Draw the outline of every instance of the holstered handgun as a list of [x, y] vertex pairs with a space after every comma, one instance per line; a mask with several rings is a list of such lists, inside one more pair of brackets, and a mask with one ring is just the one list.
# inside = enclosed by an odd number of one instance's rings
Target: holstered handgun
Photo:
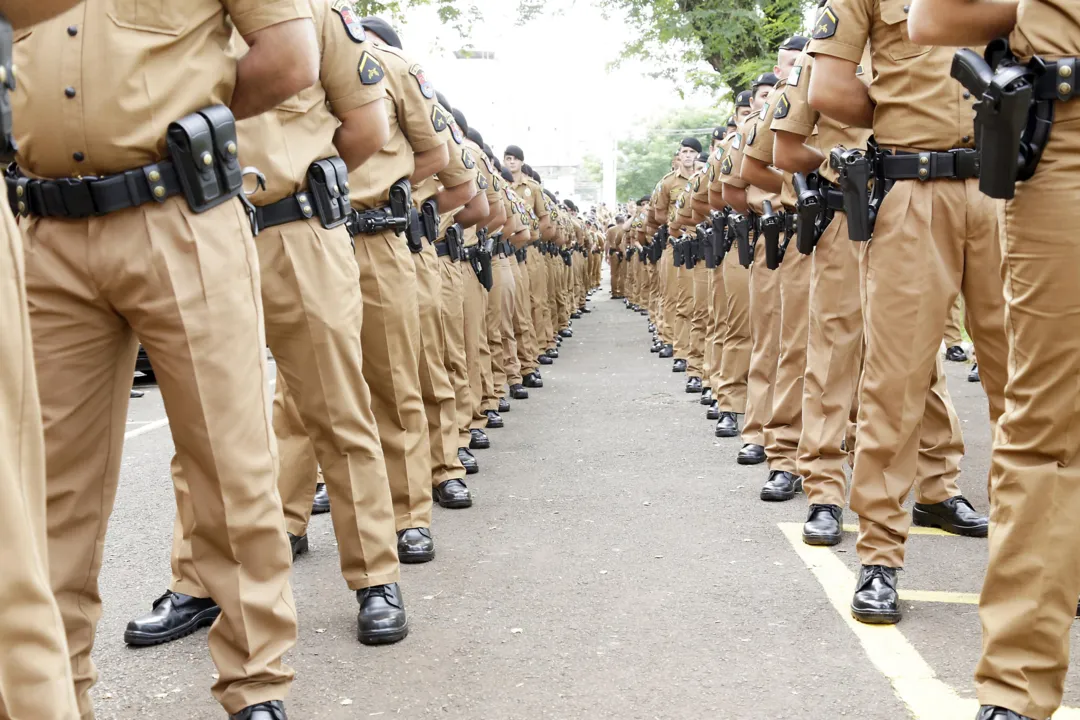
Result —
[[345, 223], [352, 210], [349, 198], [348, 171], [344, 161], [339, 157], [330, 157], [313, 162], [308, 168], [307, 177], [309, 192], [314, 202], [315, 209], [322, 226], [328, 229], [340, 226]]
[[673, 252], [672, 257], [673, 263], [675, 267], [682, 267], [685, 262], [685, 245], [683, 241], [677, 239], [672, 241]]
[[967, 48], [956, 52], [950, 74], [979, 99], [976, 103], [975, 132], [976, 145], [980, 153], [980, 191], [993, 198], [1010, 199], [1015, 195], [1015, 182], [1029, 179], [1034, 173], [1049, 137], [1054, 118], [1054, 101], [1052, 97], [1042, 98], [1036, 95], [1037, 83], [1047, 72], [1047, 64], [1037, 56], [1025, 64], [1020, 64], [1009, 48], [1008, 39], [1000, 38], [988, 44], [983, 58]]
[[876, 219], [877, 211], [884, 196], [884, 181], [876, 145], [871, 138], [866, 152], [855, 149], [849, 150], [839, 145], [830, 152], [830, 166], [839, 173], [839, 185], [844, 196], [844, 207], [848, 222], [849, 237], [852, 241], [865, 242], [870, 240]]
[[438, 233], [440, 222], [437, 199], [430, 198], [422, 203], [420, 209], [421, 225], [424, 236], [432, 243], [438, 242]]
[[702, 251], [703, 256], [707, 269], [714, 269], [718, 266], [717, 255], [717, 244], [714, 238], [714, 231], [712, 225], [707, 223], [703, 223], [697, 226], [697, 239]]
[[[411, 186], [408, 178], [403, 178], [392, 185], [389, 190], [389, 206], [394, 219], [394, 231], [396, 236], [406, 232], [411, 224], [408, 220], [412, 209], [411, 196]], [[414, 239], [408, 238], [409, 249], [414, 252], [418, 252], [422, 249], [418, 232], [415, 240], [416, 246], [414, 250]]]
[[780, 236], [784, 229], [784, 219], [783, 215], [775, 213], [770, 201], [766, 200], [763, 204], [763, 211], [760, 222], [762, 235], [765, 241], [765, 257], [766, 267], [771, 270], [777, 270], [782, 260], [780, 244]]
[[717, 247], [717, 260], [718, 264], [722, 263], [730, 249], [734, 241], [734, 234], [731, 228], [730, 222], [731, 214], [730, 209], [726, 209], [722, 212], [713, 214], [713, 229], [714, 241]]
[[242, 194], [242, 172], [238, 157], [238, 148], [235, 120], [230, 110], [223, 105], [214, 105], [183, 117], [168, 126], [166, 145], [177, 172], [183, 194], [193, 212], [202, 213]]
[[808, 176], [796, 172], [793, 177], [793, 186], [797, 197], [796, 204], [796, 242], [799, 252], [805, 255], [812, 255], [822, 232], [821, 222], [824, 212], [824, 201], [819, 189], [819, 175], [815, 171]]
[[3, 81], [0, 85], [0, 162], [6, 163], [13, 161], [16, 150], [13, 132], [13, 113], [9, 93], [15, 90], [16, 86], [15, 75], [13, 69], [13, 55], [14, 33], [12, 25], [0, 13], [0, 65], [4, 72]]
[[757, 227], [755, 221], [754, 234], [754, 243], [752, 244], [750, 238], [750, 217], [736, 213], [729, 218], [729, 231], [733, 233], [737, 245], [740, 265], [746, 269], [752, 265], [757, 236]]
[[462, 244], [462, 230], [461, 225], [457, 223], [453, 223], [446, 230], [445, 238], [450, 258], [454, 260], [460, 260], [464, 259]]

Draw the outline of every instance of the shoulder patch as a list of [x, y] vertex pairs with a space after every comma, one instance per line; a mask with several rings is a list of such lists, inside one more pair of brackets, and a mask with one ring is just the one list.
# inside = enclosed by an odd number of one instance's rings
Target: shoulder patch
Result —
[[790, 103], [787, 98], [786, 93], [782, 93], [778, 101], [774, 114], [774, 119], [782, 119], [788, 116], [790, 108]]
[[715, 182], [716, 177], [715, 172], [715, 166], [711, 164], [709, 166], [709, 183]]
[[496, 191], [501, 191], [502, 187], [502, 182], [499, 176], [493, 174], [491, 180], [492, 185]]
[[715, 159], [718, 161], [722, 160], [724, 153], [724, 149], [722, 146], [717, 148], [715, 155]]
[[441, 106], [436, 105], [432, 107], [431, 120], [434, 128], [436, 132], [441, 132], [449, 127], [451, 120]]
[[379, 61], [370, 53], [365, 51], [360, 58], [358, 65], [358, 73], [360, 80], [363, 85], [374, 85], [382, 81], [385, 76], [385, 72]]
[[741, 149], [742, 145], [742, 137], [741, 133], [736, 133], [732, 143], [732, 150], [737, 150]]
[[759, 119], [764, 120], [767, 116], [770, 107], [770, 103], [765, 102], [762, 107], [759, 113]]
[[532, 191], [528, 186], [524, 186], [524, 196], [527, 197], [531, 197], [532, 195]]
[[496, 172], [491, 161], [485, 153], [482, 156], [482, 160], [485, 166], [489, 173], [495, 176]]
[[800, 80], [803, 67], [802, 65], [795, 65], [792, 69], [788, 77], [787, 85], [791, 87], [797, 87]]
[[477, 176], [477, 185], [480, 190], [488, 190], [489, 184], [485, 176], [481, 172]]
[[476, 167], [476, 164], [470, 152], [467, 148], [462, 148], [462, 161], [464, 165], [467, 169], [472, 169]]
[[752, 146], [756, 139], [757, 127], [756, 122], [751, 128], [750, 132], [747, 139], [747, 147]]
[[731, 175], [733, 168], [733, 164], [730, 156], [726, 156], [723, 161], [721, 166], [721, 170], [722, 174], [727, 175]]
[[832, 37], [835, 33], [839, 22], [838, 18], [830, 6], [826, 5], [819, 14], [815, 23], [812, 39], [826, 39]]
[[695, 178], [693, 188], [693, 192], [696, 193], [700, 192], [701, 179], [701, 175], [697, 175]]
[[357, 43], [361, 43], [366, 41], [366, 34], [362, 26], [361, 21], [350, 2], [346, 0], [335, 0], [331, 8], [340, 16], [346, 32], [350, 39]]
[[425, 98], [430, 99], [435, 98], [435, 89], [427, 80], [424, 72], [419, 64], [414, 64], [409, 68], [409, 72], [416, 80], [420, 88], [421, 93]]
[[451, 120], [449, 124], [450, 132], [451, 135], [456, 144], [461, 145], [463, 144], [464, 138], [459, 126], [457, 125], [456, 121]]
[[857, 66], [856, 71], [856, 76], [860, 76], [864, 74], [864, 70], [862, 65], [861, 64]]

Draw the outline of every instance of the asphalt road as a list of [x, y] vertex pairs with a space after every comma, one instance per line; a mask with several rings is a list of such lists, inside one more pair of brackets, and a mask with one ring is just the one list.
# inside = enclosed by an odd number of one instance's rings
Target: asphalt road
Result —
[[[914, 711], [902, 700], [872, 652], [882, 633], [859, 638], [777, 524], [802, 522], [806, 500], [767, 505], [757, 498], [766, 470], [735, 465], [739, 440], [716, 440], [696, 397], [682, 393], [683, 377], [648, 352], [646, 321], [601, 291], [591, 303], [594, 311], [577, 322], [555, 365], [544, 370], [545, 387], [506, 413], [506, 429], [490, 431], [493, 448], [477, 452], [482, 474], [470, 478], [476, 505], [464, 511], [435, 510], [436, 562], [403, 568], [403, 591], [411, 621], [411, 635], [399, 645], [370, 649], [355, 641], [355, 600], [340, 578], [329, 514], [312, 520], [310, 553], [299, 558], [292, 577], [300, 622], [299, 642], [288, 658], [297, 675], [287, 706], [292, 719], [381, 717], [507, 720], [546, 718], [643, 720], [697, 718], [768, 720], [804, 718], [879, 720], [948, 717]], [[94, 692], [98, 718], [219, 718], [224, 715], [208, 693], [215, 671], [207, 652], [205, 630], [167, 646], [130, 650], [122, 641], [123, 626], [166, 589], [174, 502], [168, 473], [172, 446], [159, 393], [149, 384], [147, 396], [132, 403], [119, 493], [106, 544], [101, 583], [105, 607], [94, 652], [102, 677]], [[901, 634], [938, 677], [964, 699], [973, 697], [972, 673], [980, 649], [977, 608], [967, 602], [905, 602]], [[911, 538], [901, 590], [977, 593], [985, 563], [985, 541], [922, 534]], [[965, 382], [967, 367], [949, 364], [950, 389], [964, 424], [968, 450], [961, 487], [978, 508], [985, 509], [990, 436], [982, 388]], [[846, 535], [844, 545], [824, 552], [855, 568], [854, 535]], [[1075, 671], [1066, 702], [1080, 704]]]

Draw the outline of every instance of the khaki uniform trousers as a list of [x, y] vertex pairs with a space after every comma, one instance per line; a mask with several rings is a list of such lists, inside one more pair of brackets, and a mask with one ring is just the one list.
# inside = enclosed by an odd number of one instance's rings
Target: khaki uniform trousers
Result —
[[[572, 279], [571, 266], [567, 266], [565, 260], [558, 255], [555, 259], [555, 270], [557, 279], [558, 295], [557, 293], [558, 323], [559, 329], [564, 329], [569, 327], [571, 308], [571, 285]], [[573, 261], [574, 253], [571, 253], [571, 264]]]
[[539, 352], [532, 320], [530, 277], [527, 262], [517, 260], [516, 256], [510, 263], [514, 278], [514, 313], [513, 317], [514, 331], [517, 341], [518, 372], [515, 378], [515, 383], [521, 383], [523, 375], [531, 373], [537, 368]]
[[457, 430], [457, 448], [467, 448], [470, 440], [470, 429], [473, 418], [473, 408], [468, 359], [466, 349], [465, 320], [465, 297], [464, 274], [475, 274], [468, 265], [459, 261], [454, 261], [448, 256], [439, 257], [442, 286], [442, 305], [445, 335], [444, 360], [455, 395], [455, 426]]
[[41, 418], [24, 281], [22, 238], [6, 206], [0, 209], [0, 347], [0, 523], [13, 546], [0, 557], [0, 659], [0, 718], [7, 720], [74, 720], [79, 717], [65, 636], [64, 623], [50, 587], [46, 525], [46, 477]]
[[669, 245], [664, 251], [660, 268], [662, 286], [659, 301], [661, 314], [664, 321], [665, 343], [672, 345], [674, 350], [677, 340], [677, 321], [678, 269], [674, 264], [674, 249]]
[[548, 289], [546, 266], [546, 257], [536, 246], [532, 246], [527, 249], [527, 259], [526, 266], [529, 276], [530, 304], [537, 351], [537, 356], [542, 352], [553, 347], [553, 333], [548, 309], [547, 296]]
[[749, 276], [749, 316], [751, 335], [751, 353], [747, 382], [746, 416], [742, 433], [743, 443], [765, 446], [766, 442], [765, 427], [772, 416], [776, 370], [779, 351], [781, 326], [780, 311], [780, 275], [766, 267], [764, 241], [760, 238], [753, 248], [755, 253]]
[[[500, 349], [504, 376], [504, 385], [522, 383], [521, 364], [518, 355], [518, 336], [516, 332], [517, 326], [515, 322], [517, 311], [516, 295], [518, 291], [515, 275], [516, 259], [512, 254], [507, 256], [494, 256], [493, 261], [493, 281], [492, 300], [499, 305], [499, 311], [501, 343]], [[501, 398], [505, 393], [504, 386], [500, 385], [496, 392]], [[498, 405], [496, 400], [496, 405], [493, 409], [497, 410]]]
[[688, 360], [691, 352], [691, 322], [694, 305], [694, 272], [683, 267], [678, 267], [676, 271], [676, 288], [674, 300], [675, 308], [675, 324], [674, 358]]
[[411, 254], [402, 238], [390, 231], [372, 235], [359, 235], [354, 238], [356, 259], [360, 269], [360, 285], [363, 298], [363, 322], [361, 332], [364, 376], [371, 391], [372, 403], [392, 493], [397, 530], [430, 526], [432, 503], [432, 469], [428, 425], [420, 383], [420, 358], [421, 354], [419, 288]]
[[710, 278], [714, 272], [706, 267], [704, 261], [699, 261], [693, 270], [685, 270], [692, 282], [692, 289], [689, 344], [687, 376], [705, 379], [705, 362], [706, 340], [709, 323]]
[[491, 259], [492, 269], [492, 289], [487, 293], [486, 315], [491, 372], [491, 385], [485, 383], [482, 410], [497, 410], [499, 398], [505, 394], [507, 382], [506, 354], [504, 348], [504, 327], [503, 290], [499, 283], [505, 283], [508, 269], [504, 264], [506, 259], [494, 253]]
[[[488, 419], [484, 413], [484, 399], [493, 393], [492, 362], [488, 336], [488, 293], [478, 279], [474, 270], [469, 265], [464, 264], [461, 271], [464, 294], [464, 327], [465, 345], [470, 391], [470, 429], [484, 429]], [[461, 447], [468, 447], [467, 441]], [[467, 251], [477, 246], [473, 245]]]
[[[265, 229], [255, 240], [259, 261], [267, 341], [277, 365], [277, 379], [274, 396], [273, 427], [278, 443], [278, 488], [283, 504], [287, 532], [305, 536], [320, 466], [331, 500], [331, 512], [342, 574], [349, 588], [355, 590], [397, 581], [399, 575], [392, 499], [376, 423], [371, 407], [371, 393], [363, 375], [361, 337], [363, 302], [357, 267], [348, 233], [342, 228], [327, 231], [314, 219]], [[186, 466], [173, 457], [172, 469], [177, 505], [171, 557], [172, 576], [171, 590], [196, 597], [213, 597], [193, 560], [191, 533], [196, 521]]]
[[464, 479], [466, 473], [457, 455], [459, 436], [455, 390], [450, 378], [446, 361], [446, 319], [442, 305], [443, 296], [441, 263], [433, 244], [424, 241], [421, 253], [411, 253], [417, 280], [420, 315], [420, 382], [427, 424], [431, 456], [431, 486], [435, 487], [450, 479]]
[[723, 281], [726, 298], [726, 309], [719, 382], [713, 389], [720, 411], [741, 414], [746, 413], [748, 375], [752, 352], [752, 344], [750, 326], [750, 295], [749, 290], [750, 272], [738, 263], [738, 252], [727, 252], [722, 264]]
[[192, 213], [178, 196], [161, 203], [81, 220], [34, 219], [27, 228], [26, 284], [42, 408], [46, 454], [50, 575], [67, 634], [76, 695], [84, 718], [92, 715], [89, 691], [98, 676], [90, 655], [101, 607], [98, 579], [106, 530], [116, 493], [138, 335], [152, 362], [170, 420], [173, 439], [193, 497], [192, 551], [199, 574], [223, 612], [210, 630], [208, 644], [219, 674], [212, 691], [230, 714], [258, 702], [285, 697], [294, 675], [281, 658], [296, 642], [296, 617], [289, 581], [291, 558], [276, 481], [276, 451], [270, 424], [270, 399], [258, 256], [241, 203], [228, 202], [201, 214]]
[[716, 268], [708, 272], [708, 321], [706, 337], [705, 364], [703, 386], [713, 389], [714, 401], [721, 382], [721, 372], [727, 321], [727, 300], [723, 265], [719, 263]]
[[970, 313], [971, 334], [979, 348], [981, 379], [989, 401], [991, 423], [996, 423], [1003, 408], [1007, 349], [1004, 328], [1004, 303], [1000, 272], [1001, 255], [995, 202], [979, 192], [977, 178], [968, 181], [938, 180], [930, 182], [898, 181], [887, 195], [878, 217], [874, 239], [861, 251], [861, 285], [866, 344], [858, 417], [857, 442], [850, 506], [860, 517], [860, 534], [857, 546], [862, 564], [902, 567], [911, 514], [902, 505], [914, 484], [927, 398], [941, 362], [939, 350], [945, 321], [959, 293], [963, 291]]
[[625, 278], [626, 262], [622, 260], [615, 254], [608, 254], [608, 260], [611, 276], [611, 294], [615, 297], [626, 296]]
[[943, 339], [946, 348], [962, 345], [962, 334], [961, 329], [963, 325], [964, 310], [963, 298], [961, 294], [957, 299], [948, 315], [946, 320], [945, 331]]
[[[1017, 186], [1015, 199], [1001, 209], [1006, 323], [1010, 348], [1005, 412], [1001, 417], [991, 461], [989, 562], [980, 601], [984, 648], [976, 670], [979, 703], [1000, 705], [1037, 720], [1046, 720], [1060, 704], [1069, 663], [1069, 636], [1080, 586], [1080, 562], [1077, 555], [1080, 501], [1080, 408], [1077, 403], [1080, 368], [1080, 334], [1076, 331], [1080, 309], [1076, 281], [1080, 274], [1080, 251], [1074, 232], [1080, 221], [1075, 201], [1080, 174], [1078, 105], [1057, 103], [1055, 123], [1036, 175]], [[968, 321], [977, 320], [976, 301], [964, 286]], [[981, 371], [987, 354], [982, 338], [973, 333]]]
[[812, 258], [797, 251], [794, 236], [782, 263], [775, 273], [779, 275], [780, 291], [780, 341], [774, 384], [772, 413], [765, 426], [765, 445], [769, 470], [797, 473], [798, 446], [802, 428], [803, 379], [806, 366], [806, 354], [809, 318], [809, 295]]

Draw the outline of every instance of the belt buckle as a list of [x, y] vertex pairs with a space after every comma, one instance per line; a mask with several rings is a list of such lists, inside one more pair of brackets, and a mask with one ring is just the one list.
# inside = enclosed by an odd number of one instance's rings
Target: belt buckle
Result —
[[90, 188], [90, 183], [99, 180], [99, 176], [82, 176], [73, 178], [62, 178], [55, 181], [58, 189], [62, 204], [69, 217], [74, 219], [88, 217], [97, 213], [97, 209]]
[[950, 149], [949, 152], [953, 157], [955, 176], [962, 179], [977, 178], [980, 174], [980, 156], [977, 150], [965, 148]]

